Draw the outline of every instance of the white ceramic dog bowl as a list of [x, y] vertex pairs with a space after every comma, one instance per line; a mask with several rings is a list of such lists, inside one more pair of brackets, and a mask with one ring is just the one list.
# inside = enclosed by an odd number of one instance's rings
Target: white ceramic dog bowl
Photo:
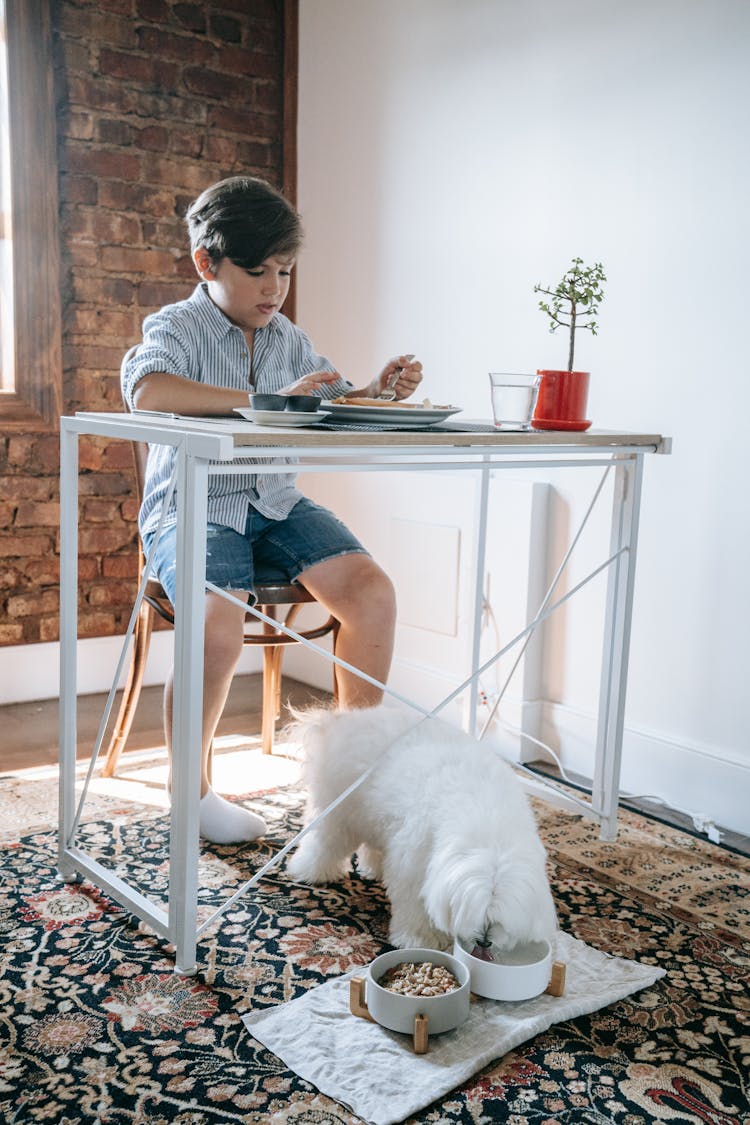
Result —
[[539, 995], [547, 989], [550, 981], [552, 961], [552, 951], [549, 942], [543, 941], [523, 944], [506, 951], [493, 951], [493, 962], [487, 961], [474, 957], [465, 943], [458, 939], [454, 943], [454, 956], [470, 971], [471, 991], [480, 996], [495, 1000], [508, 1001], [526, 1000]]
[[[466, 965], [449, 954], [429, 949], [398, 949], [382, 954], [369, 965], [365, 978], [365, 1000], [370, 1017], [389, 1030], [411, 1034], [414, 1032], [414, 1020], [417, 1015], [428, 1016], [429, 1035], [454, 1029], [468, 1018], [470, 1002], [470, 974]], [[432, 997], [403, 995], [384, 988], [378, 982], [388, 969], [403, 962], [423, 963], [429, 962], [446, 967], [458, 980], [460, 987], [441, 995]]]

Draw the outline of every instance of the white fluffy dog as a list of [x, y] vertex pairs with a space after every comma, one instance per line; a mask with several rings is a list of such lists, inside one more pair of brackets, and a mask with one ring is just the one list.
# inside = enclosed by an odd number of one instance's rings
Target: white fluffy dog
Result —
[[302, 717], [296, 730], [304, 751], [303, 778], [308, 788], [307, 824], [374, 763], [379, 763], [366, 781], [304, 836], [286, 868], [293, 879], [312, 883], [336, 881], [346, 872], [352, 853], [357, 852], [361, 872], [383, 880], [391, 905], [390, 943], [397, 947], [445, 948], [457, 936], [471, 945], [485, 933], [496, 948], [507, 949], [519, 943], [553, 937], [557, 920], [545, 868], [545, 855], [526, 796], [510, 766], [486, 745], [436, 719], [423, 721], [405, 709], [383, 706], [346, 712], [317, 710]]

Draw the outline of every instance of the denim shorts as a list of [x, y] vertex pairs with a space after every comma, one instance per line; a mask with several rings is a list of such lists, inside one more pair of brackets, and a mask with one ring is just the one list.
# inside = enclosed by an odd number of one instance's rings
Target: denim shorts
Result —
[[[294, 506], [287, 517], [281, 520], [267, 518], [250, 507], [244, 536], [226, 526], [208, 523], [207, 535], [206, 579], [221, 589], [249, 591], [251, 605], [257, 600], [253, 591], [255, 584], [294, 582], [304, 570], [323, 561], [352, 553], [367, 553], [358, 540], [332, 512], [303, 497]], [[172, 524], [164, 528], [157, 546], [152, 568], [173, 603], [176, 589], [176, 526]], [[144, 553], [148, 556], [155, 532], [143, 536]]]

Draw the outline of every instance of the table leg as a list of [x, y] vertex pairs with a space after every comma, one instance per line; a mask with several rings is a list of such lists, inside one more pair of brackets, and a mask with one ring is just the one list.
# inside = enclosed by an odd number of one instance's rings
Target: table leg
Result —
[[477, 729], [479, 698], [479, 686], [477, 672], [480, 666], [481, 656], [482, 624], [484, 608], [488, 509], [489, 488], [491, 467], [486, 458], [481, 469], [479, 496], [479, 518], [475, 542], [474, 577], [474, 608], [471, 655], [471, 668], [473, 677], [469, 686], [468, 697], [464, 705], [464, 728], [475, 738]]
[[200, 766], [202, 737], [207, 485], [207, 462], [186, 455], [184, 443], [177, 450], [177, 580], [175, 614], [175, 660], [173, 706], [173, 746], [169, 880], [169, 931], [176, 948], [175, 971], [187, 975], [196, 972], [196, 948], [199, 836]]
[[59, 724], [59, 764], [60, 774], [59, 797], [58, 871], [62, 879], [69, 882], [76, 878], [76, 871], [67, 854], [75, 815], [75, 779], [77, 736], [77, 643], [78, 621], [78, 434], [63, 423], [60, 440], [60, 697]]
[[596, 752], [592, 796], [592, 804], [600, 819], [600, 838], [614, 841], [617, 830], [617, 814], [629, 649], [643, 460], [639, 454], [616, 462], [611, 533], [610, 555], [625, 548], [610, 567], [607, 586]]

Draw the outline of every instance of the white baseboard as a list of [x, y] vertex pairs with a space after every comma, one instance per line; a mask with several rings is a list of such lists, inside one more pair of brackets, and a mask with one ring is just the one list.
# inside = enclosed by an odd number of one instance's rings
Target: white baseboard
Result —
[[[30, 645], [0, 647], [0, 705], [57, 698], [59, 694], [59, 672], [60, 650], [57, 641]], [[122, 648], [123, 636], [79, 639], [77, 676], [79, 694], [84, 695], [109, 691]], [[144, 680], [146, 686], [163, 684], [171, 668], [173, 656], [173, 634], [171, 630], [160, 630], [152, 634]], [[237, 671], [243, 673], [258, 672], [261, 668], [262, 657], [259, 650], [245, 648]], [[127, 670], [127, 660], [124, 666], [123, 680]]]
[[[629, 726], [625, 724], [621, 769], [621, 792], [628, 795], [658, 797], [672, 808], [703, 819], [717, 826], [750, 836], [750, 759], [705, 745], [671, 739], [655, 732]], [[544, 707], [540, 737], [558, 753], [566, 770], [590, 778], [593, 772], [596, 716], [547, 701]]]

